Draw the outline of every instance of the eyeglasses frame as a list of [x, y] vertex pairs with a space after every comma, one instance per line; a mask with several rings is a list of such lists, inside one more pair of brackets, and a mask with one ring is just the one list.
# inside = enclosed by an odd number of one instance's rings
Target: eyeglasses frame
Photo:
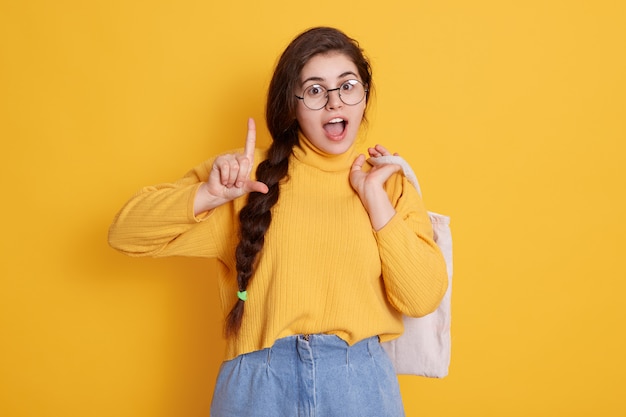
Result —
[[[331, 89], [326, 89], [323, 85], [315, 84], [310, 86], [318, 85], [326, 90], [326, 101], [323, 106], [315, 109], [308, 106], [306, 104], [303, 96], [294, 95], [297, 99], [302, 100], [303, 104], [309, 109], [315, 111], [320, 110], [327, 106], [330, 99], [330, 93], [334, 91], [338, 91], [338, 95], [342, 103], [349, 106], [353, 106], [357, 105], [363, 101], [366, 97], [369, 91], [366, 85], [362, 82], [356, 79], [350, 79], [343, 82], [339, 87]], [[364, 94], [362, 98], [357, 103], [351, 104], [346, 103], [341, 96], [341, 87], [347, 83], [352, 82], [350, 81], [355, 81], [363, 86], [364, 90]]]

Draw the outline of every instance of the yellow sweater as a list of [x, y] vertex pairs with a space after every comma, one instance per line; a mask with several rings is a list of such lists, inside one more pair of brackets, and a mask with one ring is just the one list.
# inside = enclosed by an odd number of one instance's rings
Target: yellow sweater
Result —
[[[444, 260], [433, 239], [432, 228], [422, 201], [417, 192], [400, 174], [394, 175], [385, 186], [397, 213], [380, 231], [373, 231], [367, 213], [348, 181], [349, 169], [357, 154], [354, 147], [343, 155], [323, 155], [303, 137], [301, 145], [294, 148], [289, 167], [289, 179], [282, 184], [279, 202], [273, 207], [271, 225], [266, 235], [264, 248], [260, 254], [256, 272], [250, 282], [241, 330], [237, 336], [227, 341], [226, 359], [271, 346], [275, 340], [289, 335], [320, 333], [335, 334], [350, 344], [378, 334], [382, 341], [393, 339], [403, 332], [402, 315], [423, 316], [435, 310], [448, 287]], [[127, 255], [160, 257], [176, 255], [217, 258], [219, 287], [224, 317], [237, 300], [235, 249], [238, 242], [238, 213], [247, 199], [242, 197], [198, 217], [193, 214], [194, 195], [199, 184], [207, 179], [212, 166], [210, 159], [176, 182], [142, 188], [119, 212], [109, 230], [109, 244]], [[257, 162], [264, 155], [257, 151]]]

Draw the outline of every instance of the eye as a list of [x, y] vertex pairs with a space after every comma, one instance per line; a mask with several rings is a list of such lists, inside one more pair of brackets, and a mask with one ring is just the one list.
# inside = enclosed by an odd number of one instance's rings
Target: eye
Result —
[[325, 88], [320, 85], [312, 85], [305, 90], [305, 95], [314, 98], [324, 96], [325, 92]]
[[352, 90], [358, 82], [359, 81], [353, 80], [348, 80], [341, 85], [341, 91], [344, 92], [348, 92]]

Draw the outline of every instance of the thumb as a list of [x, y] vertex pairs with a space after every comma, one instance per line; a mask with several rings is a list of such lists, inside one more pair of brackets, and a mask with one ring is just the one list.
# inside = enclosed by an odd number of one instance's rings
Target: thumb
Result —
[[360, 154], [355, 160], [352, 165], [351, 168], [351, 172], [356, 171], [361, 171], [364, 164], [366, 160], [364, 155], [362, 154]]
[[243, 189], [244, 188], [245, 193], [254, 192], [259, 192], [264, 194], [268, 194], [269, 190], [268, 186], [264, 183], [259, 181], [249, 180], [244, 183]]

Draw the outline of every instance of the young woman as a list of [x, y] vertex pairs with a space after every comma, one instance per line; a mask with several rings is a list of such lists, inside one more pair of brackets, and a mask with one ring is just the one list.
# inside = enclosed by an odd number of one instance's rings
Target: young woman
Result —
[[[268, 151], [255, 150], [255, 123], [250, 119], [244, 151], [221, 155], [198, 166], [177, 182], [144, 188], [121, 209], [110, 228], [109, 241], [114, 248], [132, 256], [201, 256], [218, 258], [219, 291], [226, 320], [227, 353], [217, 380], [211, 411], [212, 417], [233, 416], [322, 416], [395, 417], [405, 415], [393, 366], [380, 344], [403, 333], [402, 314], [420, 317], [435, 310], [448, 286], [444, 260], [433, 240], [431, 224], [419, 195], [393, 164], [371, 167], [357, 150], [358, 138], [373, 88], [370, 66], [357, 42], [336, 29], [321, 27], [308, 30], [295, 38], [281, 56], [269, 88], [265, 119], [273, 140]], [[371, 158], [391, 154], [381, 145], [367, 149]]]

